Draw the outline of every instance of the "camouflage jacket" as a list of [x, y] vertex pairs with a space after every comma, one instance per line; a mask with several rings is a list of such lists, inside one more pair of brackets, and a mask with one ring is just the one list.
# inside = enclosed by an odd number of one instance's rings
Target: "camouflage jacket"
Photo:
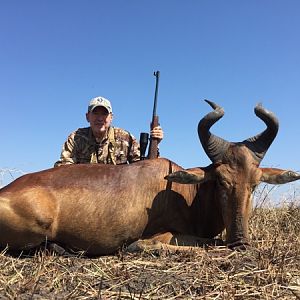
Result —
[[99, 144], [96, 140], [90, 127], [86, 128], [80, 128], [70, 134], [63, 146], [60, 158], [55, 164], [55, 167], [66, 164], [94, 163], [115, 164], [131, 163], [140, 159], [140, 146], [136, 139], [128, 132], [122, 129], [114, 127], [109, 127], [107, 135]]

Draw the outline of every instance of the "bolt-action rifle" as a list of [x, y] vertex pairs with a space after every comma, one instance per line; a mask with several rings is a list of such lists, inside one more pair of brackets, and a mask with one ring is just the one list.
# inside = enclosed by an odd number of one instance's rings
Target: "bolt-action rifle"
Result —
[[[154, 102], [152, 118], [151, 126], [151, 130], [155, 127], [159, 126], [159, 118], [157, 114], [156, 113], [157, 102], [158, 92], [159, 79], [160, 73], [161, 72], [157, 71], [153, 73], [156, 78], [156, 82], [155, 91]], [[150, 139], [150, 143], [148, 153], [148, 159], [150, 159], [157, 158], [158, 154], [158, 139], [156, 138], [151, 137]], [[147, 147], [149, 134], [147, 133], [141, 133], [140, 136], [140, 144], [141, 160], [146, 159], [145, 154]]]

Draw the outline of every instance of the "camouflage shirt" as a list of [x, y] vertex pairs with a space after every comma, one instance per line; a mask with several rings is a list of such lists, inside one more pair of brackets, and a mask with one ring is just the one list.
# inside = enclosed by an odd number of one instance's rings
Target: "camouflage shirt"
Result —
[[90, 127], [85, 128], [80, 128], [70, 134], [63, 146], [60, 158], [55, 164], [55, 167], [66, 164], [94, 163], [115, 164], [131, 163], [140, 159], [140, 146], [136, 139], [128, 132], [122, 129], [114, 127], [110, 127], [108, 130], [107, 135], [100, 143], [97, 142]]

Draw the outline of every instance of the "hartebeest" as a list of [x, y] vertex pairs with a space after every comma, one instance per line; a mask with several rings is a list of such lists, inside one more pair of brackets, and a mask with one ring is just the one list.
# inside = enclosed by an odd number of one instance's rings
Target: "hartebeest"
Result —
[[230, 143], [210, 133], [210, 127], [224, 115], [223, 109], [211, 101], [207, 101], [214, 110], [199, 121], [198, 132], [201, 143], [212, 164], [203, 168], [184, 169], [164, 158], [142, 161], [129, 165], [69, 165], [25, 175], [0, 190], [0, 248], [23, 249], [35, 247], [46, 240], [61, 244], [73, 249], [83, 250], [92, 255], [111, 254], [122, 246], [133, 242], [136, 247], [158, 242], [173, 244], [193, 245], [201, 243], [203, 238], [212, 238], [219, 234], [222, 230], [226, 229], [226, 244], [232, 248], [248, 245], [248, 223], [251, 206], [251, 194], [260, 181], [277, 184], [284, 183], [299, 179], [300, 175], [292, 171], [267, 168], [259, 168], [259, 164], [276, 136], [278, 129], [278, 121], [274, 115], [259, 105], [255, 108], [256, 115], [266, 123], [267, 127], [262, 133], [239, 143]]

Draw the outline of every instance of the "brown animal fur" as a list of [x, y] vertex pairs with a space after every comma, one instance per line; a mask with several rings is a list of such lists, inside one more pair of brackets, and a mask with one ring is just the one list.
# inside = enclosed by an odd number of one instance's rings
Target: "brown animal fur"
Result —
[[[164, 180], [164, 177], [172, 172], [180, 171], [188, 174], [189, 170], [184, 170], [169, 160], [163, 159], [148, 160], [129, 165], [114, 166], [108, 165], [70, 165], [25, 175], [0, 190], [0, 245], [3, 249], [7, 244], [11, 249], [23, 249], [35, 247], [46, 240], [56, 242], [77, 250], [83, 250], [92, 255], [111, 254], [122, 246], [141, 239], [153, 239], [154, 243], [160, 242], [190, 246], [203, 243], [203, 238], [213, 238], [226, 227], [228, 243], [239, 241], [248, 242], [248, 221], [251, 204], [251, 192], [258, 183], [263, 171], [256, 166], [246, 148], [239, 147], [228, 154], [228, 163], [197, 169], [198, 180], [202, 182], [204, 177], [209, 180], [200, 184], [181, 184]], [[274, 175], [274, 169], [266, 169]], [[195, 167], [190, 171], [195, 175]], [[230, 155], [234, 155], [235, 159], [231, 160]]]

